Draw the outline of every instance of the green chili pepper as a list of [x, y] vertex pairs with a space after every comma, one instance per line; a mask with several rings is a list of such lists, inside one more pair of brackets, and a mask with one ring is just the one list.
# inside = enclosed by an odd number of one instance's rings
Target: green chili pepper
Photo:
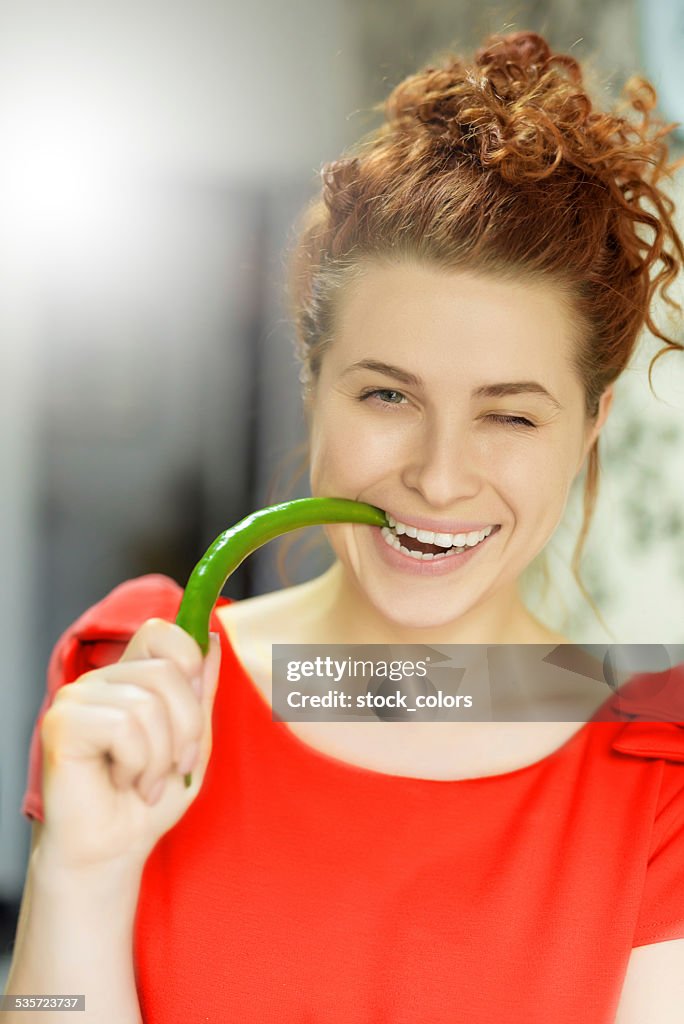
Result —
[[[297, 499], [260, 510], [248, 516], [218, 536], [194, 568], [188, 580], [175, 621], [195, 639], [205, 656], [208, 652], [210, 616], [228, 578], [248, 555], [267, 542], [284, 533], [307, 526], [341, 522], [356, 522], [379, 526], [388, 525], [385, 513], [376, 506], [348, 499], [321, 497]], [[184, 776], [186, 787], [191, 785], [192, 776], [190, 772]]]

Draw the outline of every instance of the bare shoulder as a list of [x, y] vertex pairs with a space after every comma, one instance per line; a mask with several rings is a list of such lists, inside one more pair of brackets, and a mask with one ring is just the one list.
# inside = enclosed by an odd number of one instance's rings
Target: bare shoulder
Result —
[[312, 581], [251, 597], [217, 608], [216, 612], [228, 637], [233, 651], [245, 670], [270, 705], [272, 701], [272, 644], [311, 643], [311, 636], [317, 636], [312, 617], [316, 602], [311, 600]]
[[673, 939], [635, 947], [631, 951], [616, 1018], [616, 1024], [641, 1024], [644, 1020], [656, 1024], [668, 1024], [680, 1018], [682, 1003], [684, 999], [684, 939]]
[[272, 644], [304, 643], [311, 605], [305, 601], [307, 583], [260, 595], [256, 595], [217, 608], [216, 613], [229, 638], [232, 648], [252, 676], [265, 691], [269, 688], [272, 671]]
[[[298, 608], [302, 608], [302, 598], [300, 586], [291, 586], [284, 589], [242, 599], [216, 609], [217, 614], [222, 624], [230, 631], [229, 627], [240, 630], [243, 635], [261, 635], [265, 632], [279, 634], [285, 629], [289, 629]], [[285, 642], [275, 639], [270, 642]]]

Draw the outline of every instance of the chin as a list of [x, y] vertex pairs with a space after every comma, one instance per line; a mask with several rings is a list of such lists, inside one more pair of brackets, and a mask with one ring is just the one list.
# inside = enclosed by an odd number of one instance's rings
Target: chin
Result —
[[407, 593], [403, 596], [394, 596], [386, 601], [384, 595], [371, 593], [364, 589], [367, 598], [384, 618], [395, 626], [404, 627], [407, 631], [422, 629], [436, 629], [447, 626], [467, 614], [474, 606], [473, 599], [465, 593], [462, 601], [445, 602], [443, 595], [423, 595], [419, 598], [414, 591], [412, 595]]

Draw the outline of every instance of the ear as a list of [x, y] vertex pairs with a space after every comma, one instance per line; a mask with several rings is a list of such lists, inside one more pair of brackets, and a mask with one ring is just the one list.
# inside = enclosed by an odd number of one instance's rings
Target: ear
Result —
[[611, 383], [605, 390], [601, 396], [599, 402], [599, 407], [596, 418], [588, 422], [580, 463], [578, 469], [581, 468], [589, 452], [599, 435], [605, 423], [614, 399], [614, 388]]

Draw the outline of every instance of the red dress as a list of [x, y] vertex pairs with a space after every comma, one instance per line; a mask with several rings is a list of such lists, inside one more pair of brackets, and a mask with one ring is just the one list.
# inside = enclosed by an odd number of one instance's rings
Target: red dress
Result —
[[[141, 1011], [148, 1024], [224, 1024], [229, 1021], [265, 1024], [544, 1024], [613, 1023], [631, 947], [684, 936], [684, 727], [668, 722], [589, 721], [552, 755], [518, 770], [489, 777], [451, 781], [407, 778], [358, 767], [313, 749], [277, 719], [238, 659], [215, 613], [210, 627], [222, 635], [221, 679], [214, 706], [212, 756], [201, 792], [183, 818], [156, 844], [143, 871], [134, 932], [134, 956]], [[125, 582], [80, 617], [60, 638], [49, 661], [47, 693], [33, 733], [24, 814], [42, 819], [39, 723], [57, 688], [89, 669], [118, 659], [131, 634], [151, 615], [174, 621], [182, 590], [170, 577], [150, 575]]]

